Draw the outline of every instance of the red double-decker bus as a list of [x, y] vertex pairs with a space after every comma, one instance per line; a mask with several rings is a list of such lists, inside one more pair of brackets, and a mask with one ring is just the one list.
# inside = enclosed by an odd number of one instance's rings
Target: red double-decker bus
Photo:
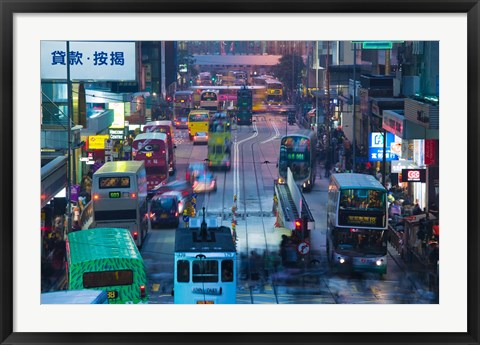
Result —
[[174, 174], [176, 167], [176, 162], [174, 148], [175, 148], [174, 141], [174, 134], [173, 125], [172, 121], [168, 120], [164, 120], [160, 121], [153, 121], [147, 122], [143, 128], [144, 133], [165, 133], [167, 136], [168, 160], [169, 166], [169, 174], [172, 175]]
[[168, 161], [168, 152], [167, 135], [164, 133], [142, 133], [137, 135], [132, 145], [132, 153], [134, 160], [138, 161], [142, 160], [145, 162], [145, 166], [147, 178], [147, 189], [151, 190], [158, 185], [167, 182], [169, 168]]

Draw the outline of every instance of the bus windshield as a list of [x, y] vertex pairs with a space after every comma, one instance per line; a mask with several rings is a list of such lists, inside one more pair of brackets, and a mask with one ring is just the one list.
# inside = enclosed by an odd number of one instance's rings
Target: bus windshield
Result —
[[203, 101], [216, 101], [217, 99], [217, 94], [214, 92], [204, 92], [203, 94], [202, 92], [201, 99]]
[[189, 121], [192, 122], [203, 122], [208, 121], [209, 117], [208, 118], [208, 113], [204, 112], [206, 113], [196, 113], [192, 114], [192, 112], [189, 116]]
[[177, 103], [184, 103], [188, 101], [190, 101], [192, 96], [188, 94], [175, 94], [174, 98], [174, 102]]
[[352, 229], [338, 229], [334, 234], [333, 240], [339, 254], [350, 255], [357, 253], [376, 255], [387, 255], [387, 234], [385, 230]]
[[385, 205], [385, 192], [377, 190], [359, 189], [342, 189], [340, 195], [340, 209], [357, 210], [380, 210], [384, 209]]

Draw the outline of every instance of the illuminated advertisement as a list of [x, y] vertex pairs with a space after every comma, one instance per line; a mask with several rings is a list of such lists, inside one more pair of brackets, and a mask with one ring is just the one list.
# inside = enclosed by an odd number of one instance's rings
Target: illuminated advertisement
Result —
[[[369, 141], [369, 161], [383, 161], [383, 143], [384, 137], [383, 133], [378, 132], [374, 132], [370, 134]], [[399, 159], [398, 155], [392, 151], [392, 145], [396, 149], [395, 138], [394, 134], [387, 132], [386, 135], [387, 135], [385, 159], [386, 161], [397, 160]], [[401, 152], [401, 144], [400, 146], [400, 150], [394, 150], [396, 152]]]
[[108, 108], [114, 110], [114, 119], [112, 125], [109, 127], [112, 128], [122, 129], [124, 128], [125, 120], [125, 103], [121, 102], [122, 103], [108, 103]]
[[110, 138], [108, 134], [105, 135], [101, 135], [89, 136], [88, 139], [88, 145], [89, 149], [105, 149], [105, 140]]
[[426, 169], [402, 169], [402, 182], [426, 182]]

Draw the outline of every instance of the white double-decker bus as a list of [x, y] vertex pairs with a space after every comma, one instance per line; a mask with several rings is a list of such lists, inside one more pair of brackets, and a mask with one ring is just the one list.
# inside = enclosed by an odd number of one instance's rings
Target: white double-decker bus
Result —
[[129, 229], [133, 239], [138, 247], [141, 247], [148, 231], [147, 204], [147, 180], [144, 161], [115, 161], [113, 162], [107, 162], [93, 174], [92, 189], [93, 213], [93, 219], [92, 228], [100, 227], [105, 228], [112, 227]]
[[376, 272], [382, 275], [387, 272], [387, 243], [388, 227], [387, 204], [387, 191], [384, 186], [371, 175], [352, 173], [339, 173], [331, 176], [328, 192], [327, 221], [327, 257], [333, 269], [339, 271], [365, 271]]

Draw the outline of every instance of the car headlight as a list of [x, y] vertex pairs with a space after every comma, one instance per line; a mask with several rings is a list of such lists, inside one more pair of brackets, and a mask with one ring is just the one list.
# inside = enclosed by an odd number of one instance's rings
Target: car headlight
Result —
[[346, 263], [345, 262], [346, 260], [342, 257], [338, 257], [338, 260], [340, 264]]
[[379, 266], [383, 265], [384, 261], [383, 259], [380, 259], [376, 261], [376, 265]]

